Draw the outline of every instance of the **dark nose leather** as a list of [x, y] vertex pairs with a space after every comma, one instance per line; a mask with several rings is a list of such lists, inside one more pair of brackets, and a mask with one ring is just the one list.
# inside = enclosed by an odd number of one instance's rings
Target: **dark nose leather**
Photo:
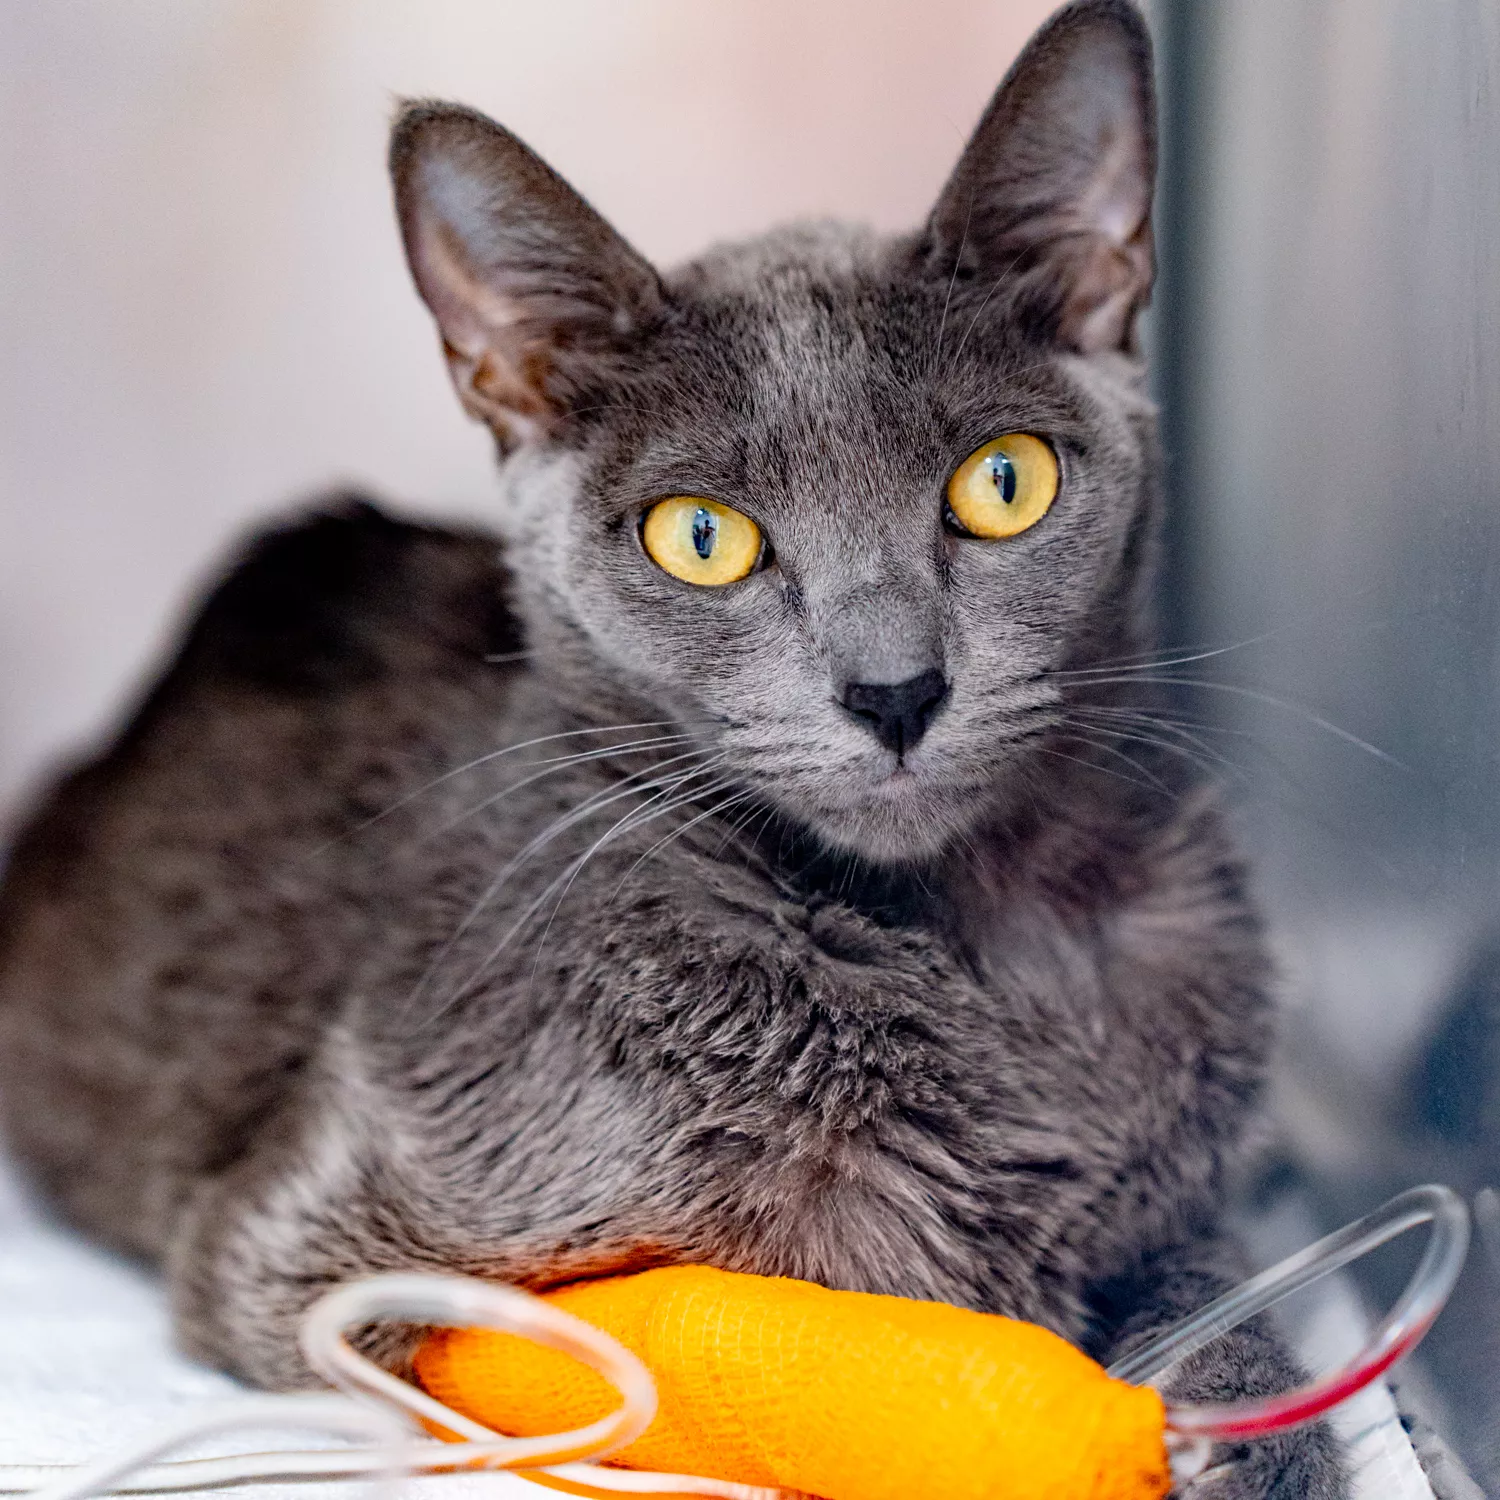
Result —
[[841, 704], [851, 715], [867, 723], [882, 744], [900, 756], [915, 748], [948, 693], [949, 684], [939, 669], [930, 669], [903, 682], [892, 684], [850, 683], [845, 689]]

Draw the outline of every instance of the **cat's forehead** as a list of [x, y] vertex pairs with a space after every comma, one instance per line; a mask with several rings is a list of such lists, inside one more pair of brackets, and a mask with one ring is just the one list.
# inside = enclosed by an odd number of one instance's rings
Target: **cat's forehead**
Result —
[[855, 422], [932, 421], [935, 410], [990, 405], [1014, 381], [1030, 393], [1067, 401], [1071, 387], [1051, 351], [1039, 349], [1008, 317], [1004, 296], [953, 297], [953, 276], [935, 275], [914, 252], [914, 238], [883, 236], [863, 226], [819, 220], [782, 227], [755, 239], [716, 247], [665, 278], [678, 317], [660, 349], [677, 374], [686, 366], [700, 382], [698, 393], [743, 415], [797, 421], [818, 416]]
[[866, 230], [832, 223], [792, 225], [747, 242], [718, 247], [681, 269], [668, 283], [679, 318], [662, 351], [675, 363], [686, 362], [700, 379], [703, 398], [763, 423], [860, 405], [860, 393], [888, 378], [893, 350], [902, 346], [890, 308], [889, 248]]
[[649, 470], [658, 458], [671, 470], [685, 453], [708, 480], [729, 483], [746, 472], [849, 472], [851, 465], [872, 463], [888, 480], [907, 470], [914, 479], [958, 460], [1009, 413], [1026, 423], [1075, 407], [1074, 393], [1052, 360], [1005, 326], [998, 301], [980, 323], [969, 310], [948, 309], [945, 287], [915, 266], [911, 243], [857, 226], [822, 221], [788, 226], [753, 240], [715, 248], [665, 278], [673, 313], [655, 344], [646, 402], [655, 420], [622, 411], [622, 437]]
[[719, 244], [667, 274], [667, 284], [679, 296], [701, 301], [738, 300], [748, 305], [779, 305], [785, 300], [802, 305], [821, 294], [846, 292], [881, 275], [889, 261], [889, 242], [866, 227], [833, 220], [792, 222], [746, 240]]

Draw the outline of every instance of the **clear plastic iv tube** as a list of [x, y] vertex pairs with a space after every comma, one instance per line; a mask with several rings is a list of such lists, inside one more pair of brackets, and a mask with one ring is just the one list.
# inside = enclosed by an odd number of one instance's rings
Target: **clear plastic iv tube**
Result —
[[1428, 1184], [1404, 1192], [1373, 1213], [1328, 1236], [1221, 1297], [1109, 1368], [1110, 1375], [1135, 1383], [1148, 1382], [1241, 1323], [1416, 1226], [1429, 1222], [1433, 1228], [1418, 1266], [1402, 1295], [1358, 1353], [1342, 1367], [1287, 1393], [1233, 1403], [1194, 1405], [1167, 1403], [1167, 1428], [1182, 1437], [1221, 1440], [1265, 1436], [1310, 1422], [1372, 1382], [1417, 1345], [1443, 1307], [1464, 1264], [1470, 1233], [1468, 1207], [1451, 1188]]

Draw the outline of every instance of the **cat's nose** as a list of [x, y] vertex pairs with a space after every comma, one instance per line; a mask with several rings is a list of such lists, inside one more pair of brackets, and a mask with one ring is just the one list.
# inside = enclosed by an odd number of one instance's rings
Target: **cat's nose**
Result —
[[915, 748], [948, 694], [949, 685], [942, 671], [934, 668], [899, 683], [849, 683], [844, 690], [841, 704], [851, 715], [868, 724], [881, 743], [900, 757]]

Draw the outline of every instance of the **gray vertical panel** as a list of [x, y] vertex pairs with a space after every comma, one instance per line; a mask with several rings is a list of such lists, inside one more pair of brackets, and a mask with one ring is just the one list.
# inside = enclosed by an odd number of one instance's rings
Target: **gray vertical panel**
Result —
[[1334, 826], [1315, 838], [1300, 815], [1265, 829], [1281, 879], [1364, 886], [1384, 900], [1444, 896], [1482, 902], [1500, 877], [1500, 455], [1497, 451], [1497, 301], [1500, 297], [1500, 123], [1494, 100], [1500, 28], [1493, 0], [1307, 4], [1307, 0], [1232, 0], [1219, 8], [1211, 88], [1201, 88], [1194, 288], [1178, 391], [1192, 478], [1198, 625], [1216, 640], [1271, 639], [1223, 663], [1225, 675], [1296, 699], [1412, 767], [1396, 775], [1326, 731], [1307, 733], [1291, 713], [1248, 702], [1230, 717], [1291, 755], [1308, 804]]
[[[1500, 1167], [1496, 1130], [1461, 1143], [1426, 1137], [1410, 1123], [1412, 1073], [1500, 1098], [1495, 1035], [1422, 1074], [1421, 1051], [1455, 997], [1470, 953], [1500, 927], [1500, 3], [1480, 0], [1160, 0], [1170, 99], [1164, 293], [1157, 329], [1177, 513], [1179, 641], [1223, 644], [1265, 639], [1195, 667], [1224, 686], [1194, 693], [1193, 707], [1228, 729], [1220, 741], [1245, 773], [1237, 789], [1285, 965], [1297, 1044], [1287, 1062], [1283, 1114], [1335, 1211], [1401, 1177], [1435, 1169], [1470, 1187]], [[1430, 1362], [1473, 1462], [1500, 1483], [1500, 1285], [1479, 1286], [1477, 1269]], [[1404, 768], [1354, 746], [1341, 731], [1369, 742]], [[1474, 1012], [1452, 1035], [1479, 1036]]]

